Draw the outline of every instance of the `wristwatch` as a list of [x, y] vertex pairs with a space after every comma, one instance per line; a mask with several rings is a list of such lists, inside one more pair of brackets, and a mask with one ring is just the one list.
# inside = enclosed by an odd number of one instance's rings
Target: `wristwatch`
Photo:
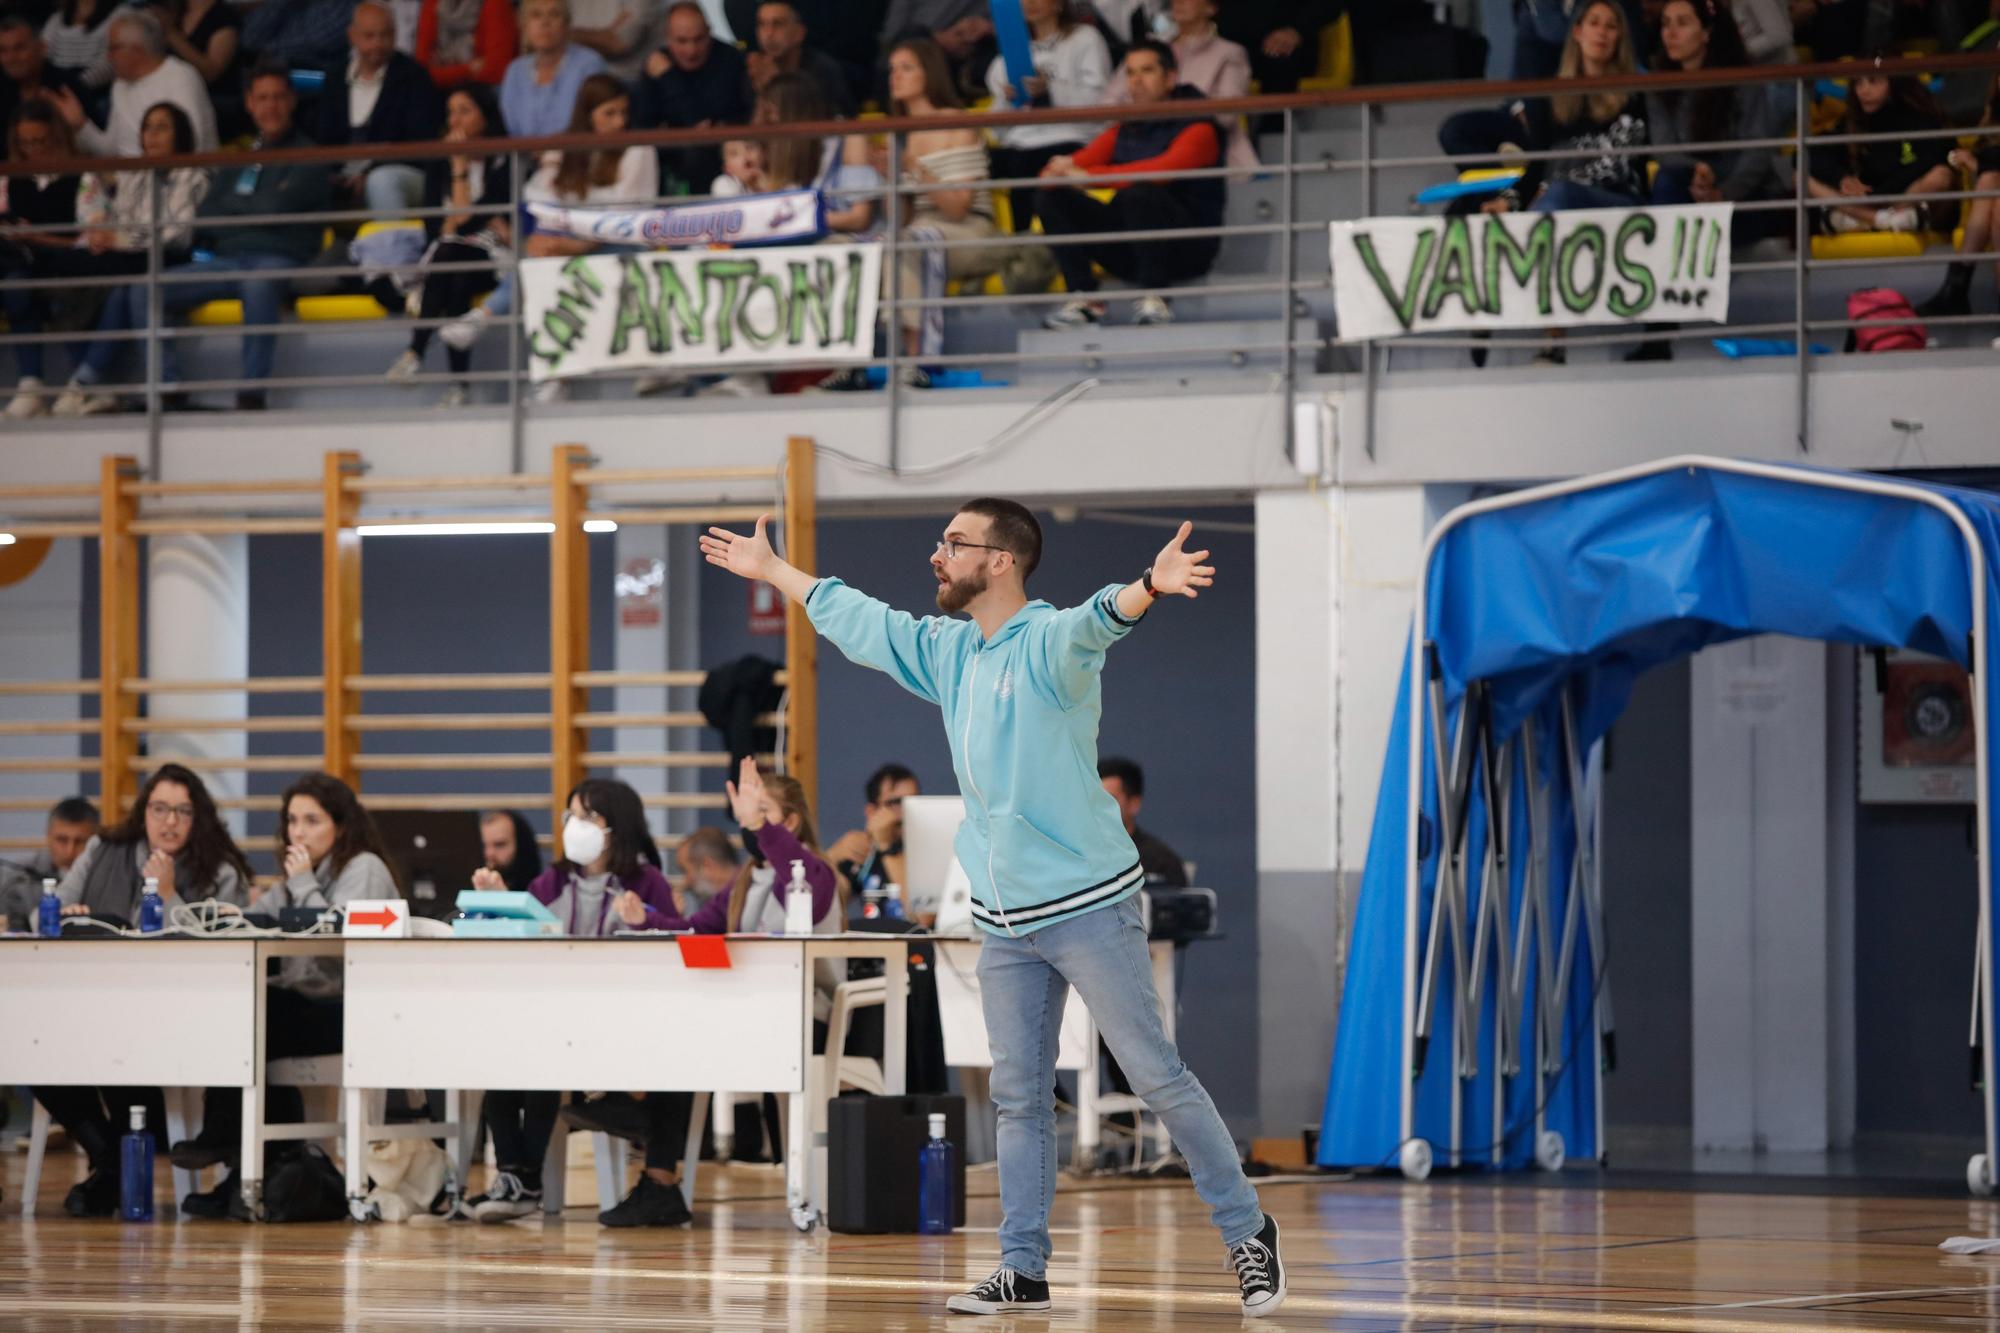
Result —
[[1144, 590], [1150, 598], [1157, 600], [1162, 594], [1154, 587], [1152, 579], [1152, 570], [1149, 565], [1142, 573], [1141, 582]]

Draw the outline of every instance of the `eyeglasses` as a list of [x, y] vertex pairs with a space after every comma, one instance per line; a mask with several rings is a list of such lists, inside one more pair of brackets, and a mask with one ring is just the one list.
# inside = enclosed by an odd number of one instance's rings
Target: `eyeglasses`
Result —
[[194, 806], [188, 805], [171, 805], [158, 801], [149, 803], [146, 808], [149, 816], [162, 821], [191, 822], [195, 814]]
[[956, 539], [946, 539], [937, 543], [935, 551], [948, 560], [955, 559], [963, 549], [1007, 550], [1007, 548], [989, 544], [974, 543]]

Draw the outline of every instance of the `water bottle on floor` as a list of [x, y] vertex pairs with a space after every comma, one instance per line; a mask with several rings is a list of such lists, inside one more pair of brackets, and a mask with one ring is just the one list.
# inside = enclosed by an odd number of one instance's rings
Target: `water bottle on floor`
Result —
[[120, 1217], [127, 1221], [152, 1221], [154, 1216], [153, 1164], [154, 1154], [153, 1136], [147, 1128], [144, 1106], [130, 1106], [130, 1130], [120, 1140]]
[[59, 938], [61, 928], [61, 905], [57, 890], [57, 879], [45, 878], [42, 882], [42, 892], [38, 907], [37, 920], [37, 931], [42, 938]]
[[919, 1175], [919, 1233], [927, 1235], [947, 1235], [953, 1233], [956, 1210], [956, 1171], [957, 1147], [946, 1138], [946, 1116], [942, 1113], [933, 1113], [928, 1116], [930, 1140], [920, 1152]]
[[159, 933], [163, 928], [163, 903], [159, 893], [157, 878], [149, 876], [144, 881], [139, 914], [139, 928], [142, 933]]

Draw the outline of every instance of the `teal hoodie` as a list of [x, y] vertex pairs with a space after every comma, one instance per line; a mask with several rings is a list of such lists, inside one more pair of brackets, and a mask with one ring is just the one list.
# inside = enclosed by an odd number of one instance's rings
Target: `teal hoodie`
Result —
[[828, 577], [816, 581], [804, 604], [814, 627], [853, 662], [886, 672], [907, 690], [941, 707], [966, 813], [954, 846], [973, 887], [973, 919], [988, 932], [1018, 936], [1124, 900], [1144, 884], [1138, 854], [1097, 774], [1096, 742], [1101, 712], [1101, 672], [1107, 648], [1134, 628], [1116, 609], [1120, 585], [1109, 586], [1081, 605], [1060, 611], [1044, 601], [1028, 602], [987, 641], [976, 623], [939, 615], [915, 619]]

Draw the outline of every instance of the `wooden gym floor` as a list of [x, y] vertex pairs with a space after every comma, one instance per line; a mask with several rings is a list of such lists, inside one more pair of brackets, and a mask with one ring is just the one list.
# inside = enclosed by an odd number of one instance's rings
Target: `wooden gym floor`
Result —
[[[992, 1268], [998, 1212], [991, 1167], [972, 1171], [968, 1230], [950, 1238], [797, 1235], [788, 1225], [776, 1169], [741, 1165], [704, 1172], [694, 1231], [607, 1232], [581, 1207], [556, 1224], [247, 1226], [221, 1222], [74, 1222], [59, 1212], [78, 1159], [53, 1153], [35, 1220], [18, 1217], [21, 1154], [0, 1161], [0, 1329], [165, 1328], [713, 1328], [887, 1332], [944, 1326], [943, 1299]], [[2000, 1329], [2000, 1260], [1952, 1258], [1935, 1249], [1950, 1234], [1994, 1235], [2000, 1214], [1992, 1202], [1955, 1197], [1864, 1197], [1437, 1181], [1421, 1186], [1380, 1178], [1264, 1182], [1263, 1199], [1284, 1226], [1292, 1296], [1269, 1327], [1371, 1330], [1494, 1329]], [[1055, 1212], [1054, 1315], [998, 1322], [1003, 1329], [1180, 1329], [1241, 1324], [1222, 1253], [1189, 1182], [1074, 1181], [1065, 1176]], [[572, 1172], [572, 1199], [590, 1194], [588, 1172]]]

